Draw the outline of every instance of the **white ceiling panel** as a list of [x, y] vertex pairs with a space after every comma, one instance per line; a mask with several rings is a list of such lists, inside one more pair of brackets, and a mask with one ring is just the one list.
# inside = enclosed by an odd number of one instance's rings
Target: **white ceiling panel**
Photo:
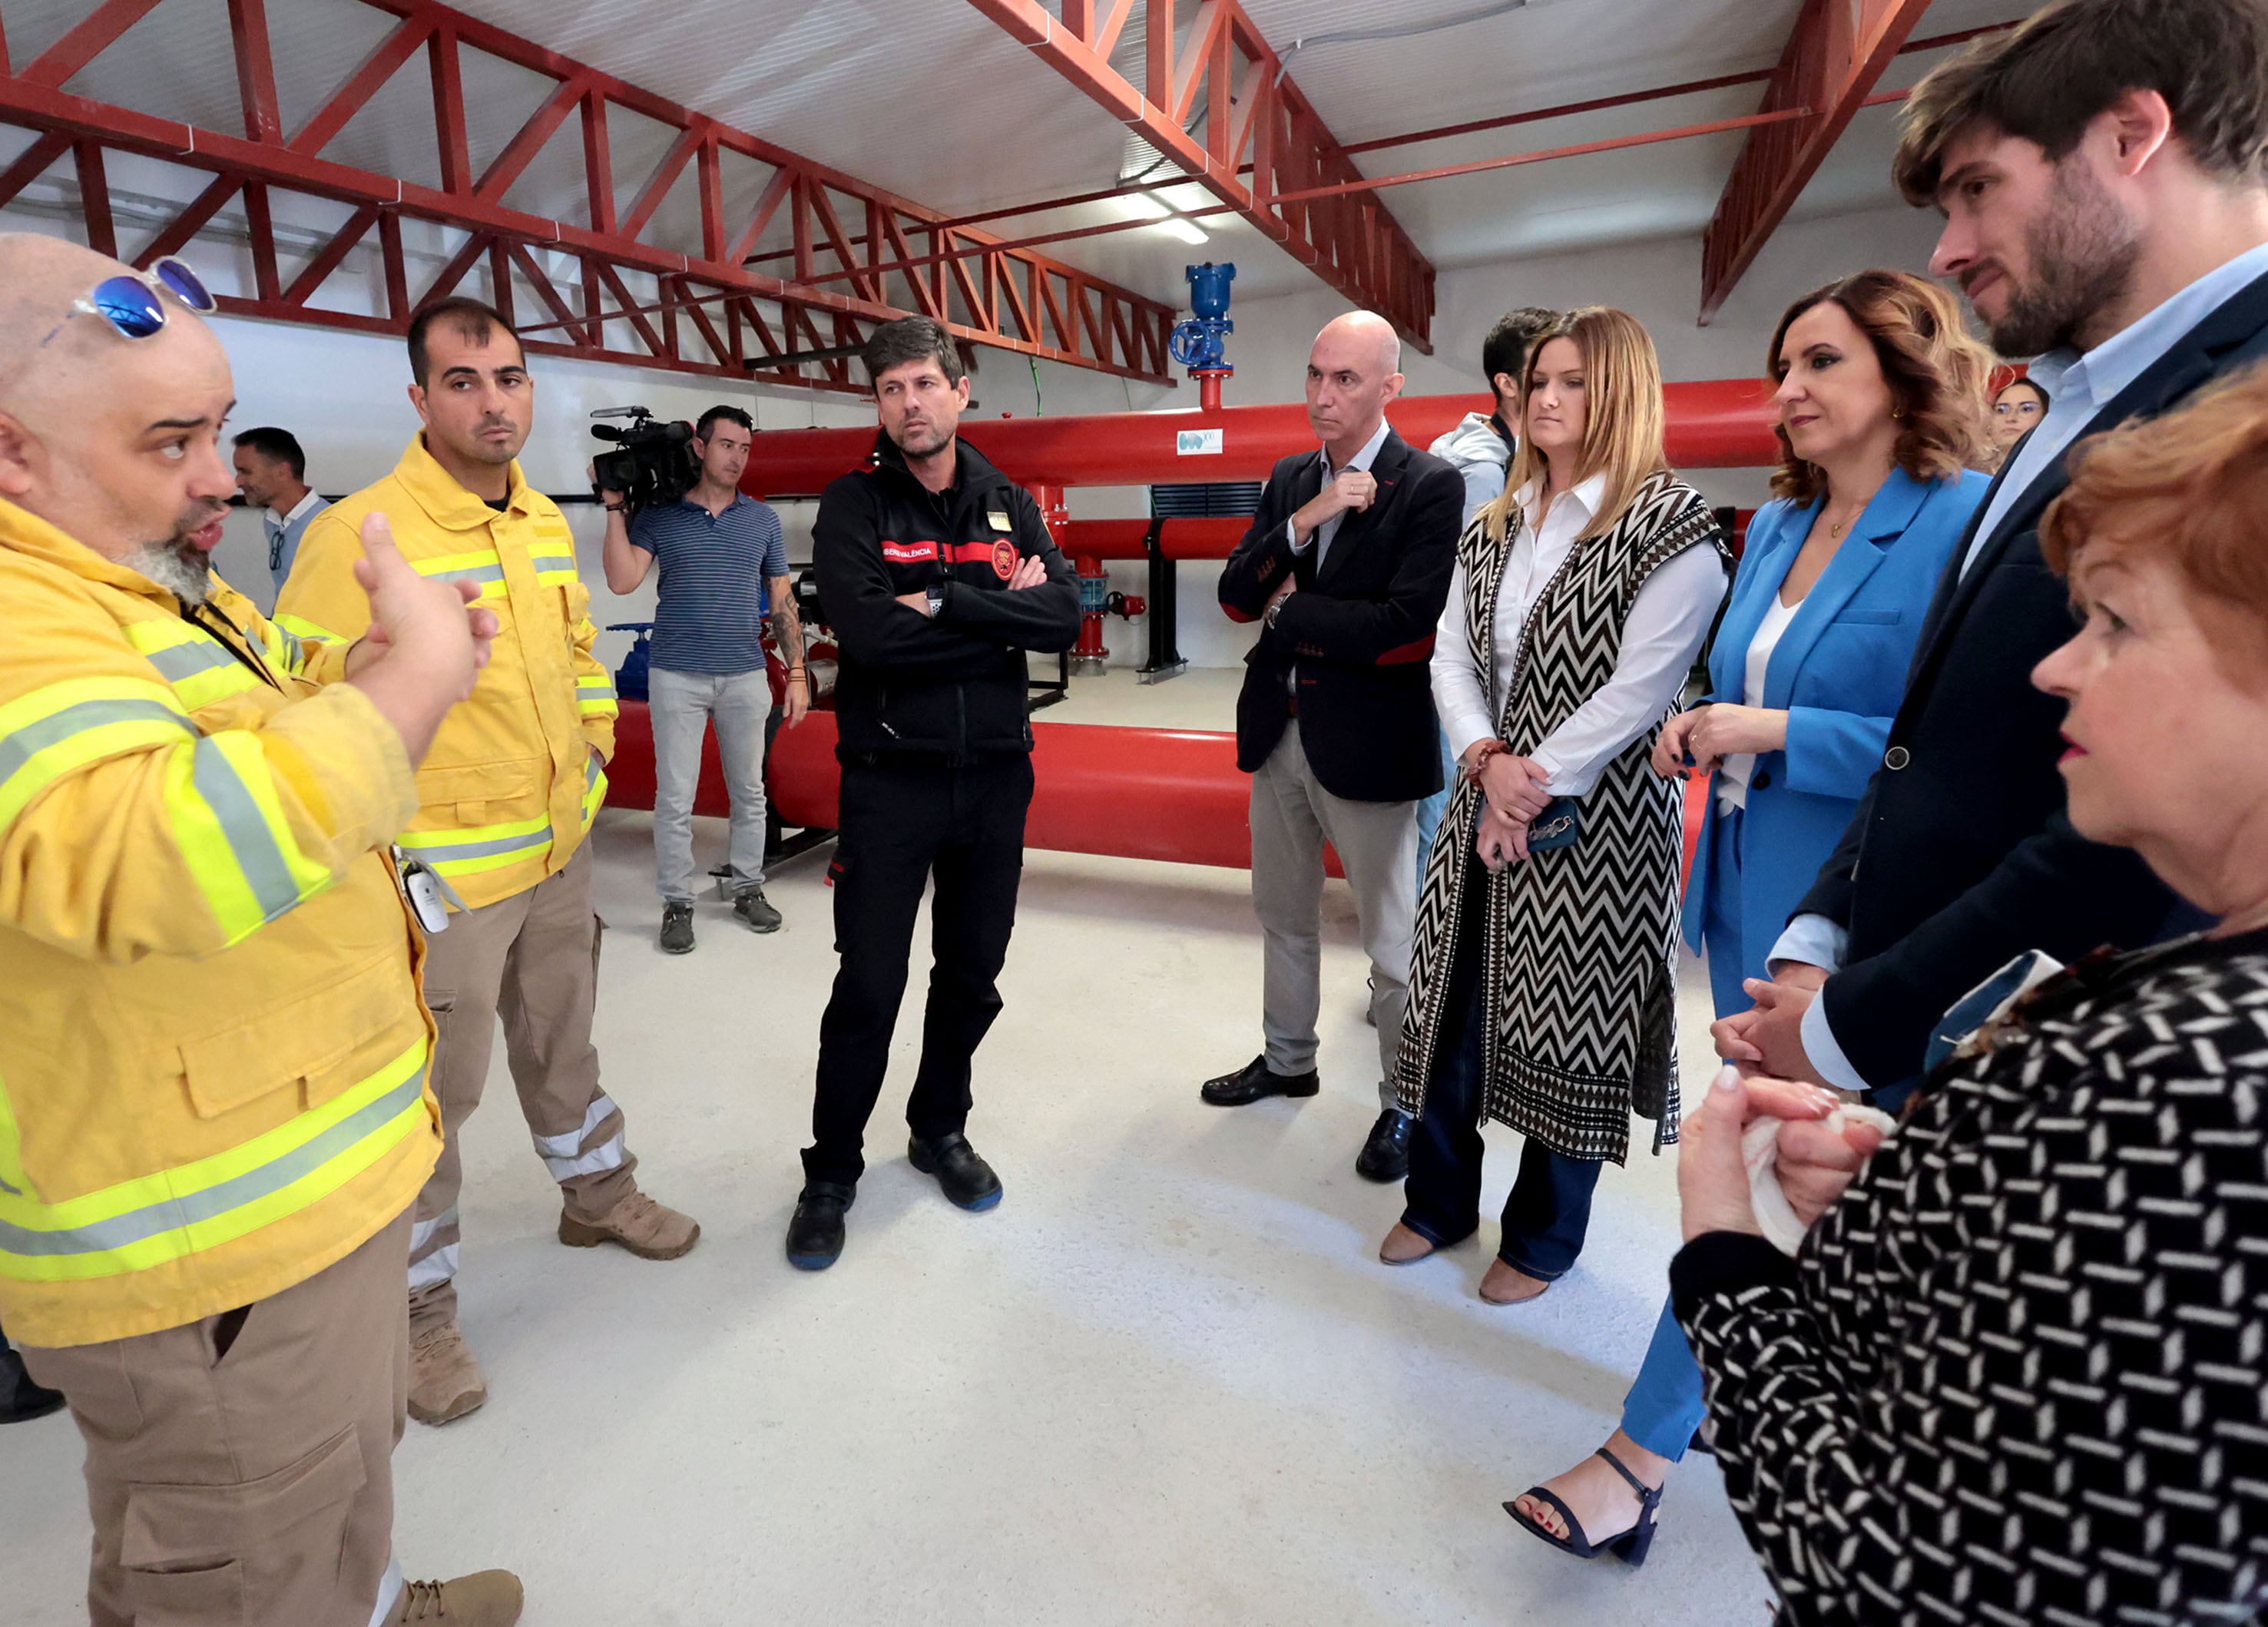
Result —
[[[816, 161], [954, 214], [1108, 187], [1130, 163], [1128, 131], [962, 0], [456, 0], [463, 11]], [[1389, 39], [1335, 43], [1320, 35], [1418, 26], [1472, 11], [1476, 0], [1243, 0], [1276, 50], [1292, 54], [1292, 75], [1335, 133], [1349, 143], [1769, 67], [1777, 61], [1803, 0], [1541, 0], [1480, 21]], [[1733, 132], [1388, 188], [1376, 195], [1438, 267], [1452, 267], [1692, 232], [1708, 221], [1744, 138]], [[83, 70], [69, 88], [88, 96], [231, 132], [240, 127], [225, 0], [164, 0], [122, 44]], [[1045, 252], [1105, 277], [1179, 304], [1185, 263], [1233, 258], [1244, 297], [1313, 286], [1313, 275], [1233, 215], [1201, 221], [1208, 240], [1189, 246], [1157, 225], [1049, 246]], [[1396, 174], [1738, 116], [1757, 107], [1762, 86], [1748, 85], [1375, 151], [1358, 159], [1366, 175]], [[394, 25], [394, 18], [355, 0], [272, 0], [268, 7], [284, 123], [300, 126]], [[439, 180], [424, 55], [419, 52], [329, 146], [326, 157], [431, 185]], [[1796, 206], [1799, 217], [1881, 206], [1895, 200], [1886, 175], [1896, 110], [1863, 111]], [[468, 49], [462, 56], [473, 168], [483, 168], [552, 89], [547, 77]], [[512, 205], [582, 224], [589, 218], [577, 124], [568, 121], [509, 192]], [[608, 124], [618, 206], [628, 208], [673, 141], [668, 128], [615, 107]], [[11, 57], [25, 63], [92, 11], [97, 0], [0, 0]], [[1916, 33], [1923, 37], [2013, 20], [2032, 9], [2027, 0], [1935, 0]], [[1125, 219], [1129, 206], [1114, 202], [1009, 218], [989, 228], [1012, 238]], [[690, 167], [657, 213], [649, 240], [693, 248], [699, 234]], [[724, 167], [728, 211], [750, 210], [770, 172], [735, 156]], [[1113, 60], [1131, 78], [1142, 71], [1140, 5]], [[1940, 54], [1902, 56], [1883, 85], [1908, 85]], [[1184, 32], [1198, 0], [1177, 0]], [[784, 247], [783, 221], [759, 250]]]

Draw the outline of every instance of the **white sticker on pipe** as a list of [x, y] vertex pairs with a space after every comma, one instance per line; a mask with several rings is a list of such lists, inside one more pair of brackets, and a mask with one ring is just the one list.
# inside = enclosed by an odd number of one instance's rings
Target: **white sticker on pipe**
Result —
[[1181, 431], [1177, 432], [1177, 455], [1219, 454], [1223, 453], [1223, 430], [1219, 428]]

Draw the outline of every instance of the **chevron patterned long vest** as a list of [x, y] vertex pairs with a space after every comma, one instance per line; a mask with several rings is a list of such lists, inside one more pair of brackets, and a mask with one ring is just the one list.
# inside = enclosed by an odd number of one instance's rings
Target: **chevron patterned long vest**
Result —
[[[1481, 933], [1488, 1005], [1484, 1115], [1573, 1158], [1624, 1161], [1636, 1080], [1661, 1107], [1654, 1147], [1675, 1141], [1679, 1110], [1673, 1002], [1681, 811], [1680, 788], [1649, 767], [1659, 722], [1614, 758], [1580, 804], [1580, 839], [1466, 886], [1483, 795], [1470, 780], [1458, 781], [1428, 862], [1417, 919], [1410, 996], [1396, 1067], [1396, 1092], [1404, 1108], [1419, 1113], [1435, 1066], [1452, 954], [1464, 909], [1486, 909]], [[1641, 587], [1660, 566], [1690, 547], [1709, 546], [1731, 563], [1706, 500], [1666, 469], [1647, 477], [1624, 518], [1606, 534], [1576, 543], [1530, 612], [1499, 716], [1499, 737], [1521, 755], [1532, 751], [1612, 677], [1629, 612]], [[1466, 593], [1462, 606], [1484, 689], [1494, 689], [1494, 607], [1516, 530], [1492, 542], [1477, 519], [1459, 541]]]

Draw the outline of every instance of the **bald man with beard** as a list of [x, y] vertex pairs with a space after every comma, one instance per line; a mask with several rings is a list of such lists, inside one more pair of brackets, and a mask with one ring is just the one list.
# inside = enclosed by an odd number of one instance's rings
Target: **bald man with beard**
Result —
[[1237, 708], [1239, 767], [1251, 774], [1252, 889], [1264, 941], [1262, 1054], [1239, 1071], [1206, 1082], [1201, 1096], [1218, 1107], [1316, 1094], [1324, 843], [1335, 848], [1355, 898], [1362, 942], [1371, 964], [1371, 1007], [1379, 1049], [1379, 1115], [1355, 1164], [1359, 1174], [1382, 1183], [1406, 1174], [1410, 1123], [1389, 1083], [1406, 1001], [1413, 923], [1418, 804], [1444, 785], [1427, 667], [1452, 576], [1464, 487], [1452, 465], [1406, 445], [1383, 416], [1402, 387], [1399, 338], [1382, 317], [1359, 311], [1336, 318], [1317, 335], [1307, 368], [1307, 409], [1322, 449], [1281, 460], [1268, 480], [1253, 525], [1222, 571], [1218, 596], [1231, 619], [1261, 624]]
[[392, 1555], [391, 1452], [403, 1425], [409, 1334], [401, 1293], [411, 1204], [441, 1150], [439, 1110], [424, 1082], [433, 1030], [416, 993], [422, 945], [389, 850], [417, 805], [413, 776], [448, 710], [468, 694], [497, 624], [456, 586], [418, 576], [374, 516], [362, 531], [371, 625], [352, 651], [302, 646], [210, 571], [234, 475], [219, 444], [234, 393], [227, 357], [197, 312], [211, 301], [176, 262], [151, 277], [71, 243], [0, 234], [0, 1314], [36, 1380], [63, 1394], [83, 1435], [93, 1539], [86, 1614], [94, 1627], [373, 1627], [399, 1622], [510, 1627], [522, 1595], [509, 1572], [405, 1584]]

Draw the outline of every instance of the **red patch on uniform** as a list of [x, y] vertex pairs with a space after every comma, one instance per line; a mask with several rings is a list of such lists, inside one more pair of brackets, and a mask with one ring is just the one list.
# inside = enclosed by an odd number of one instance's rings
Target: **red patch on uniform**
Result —
[[1011, 578], [1020, 561], [1020, 553], [1013, 541], [1003, 539], [993, 542], [991, 556], [991, 565], [997, 576], [1004, 581]]

